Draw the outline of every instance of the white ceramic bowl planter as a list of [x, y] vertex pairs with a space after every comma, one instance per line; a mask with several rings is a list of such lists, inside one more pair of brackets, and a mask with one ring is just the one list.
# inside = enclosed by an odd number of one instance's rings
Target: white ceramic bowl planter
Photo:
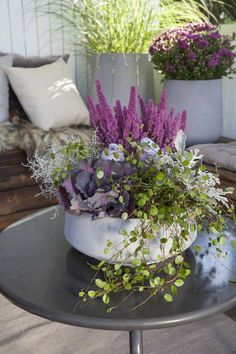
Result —
[[[105, 260], [114, 263], [117, 261], [124, 261], [124, 264], [128, 265], [135, 259], [134, 252], [139, 245], [139, 243], [135, 242], [128, 246], [124, 253], [122, 251], [122, 258], [117, 259], [116, 261], [112, 258], [116, 252], [120, 251], [123, 247], [124, 236], [120, 232], [125, 229], [128, 233], [134, 229], [138, 225], [139, 221], [138, 219], [129, 219], [124, 221], [120, 218], [113, 218], [109, 217], [101, 219], [97, 219], [93, 220], [91, 213], [84, 213], [80, 216], [72, 215], [66, 212], [65, 219], [65, 228], [64, 230], [65, 236], [70, 245], [79, 251], [89, 256], [99, 260]], [[166, 260], [174, 255], [170, 250], [172, 246], [171, 230], [163, 228], [154, 240], [147, 240], [146, 248], [147, 246], [151, 252], [146, 257], [146, 261], [149, 263], [155, 263]], [[197, 230], [190, 233], [188, 240], [183, 240], [181, 247], [183, 251], [190, 247], [197, 237]], [[106, 254], [103, 254], [107, 244], [107, 240], [111, 240], [113, 244], [114, 248]], [[163, 244], [159, 243], [161, 238], [167, 238], [167, 242]], [[176, 224], [172, 226], [176, 228]]]

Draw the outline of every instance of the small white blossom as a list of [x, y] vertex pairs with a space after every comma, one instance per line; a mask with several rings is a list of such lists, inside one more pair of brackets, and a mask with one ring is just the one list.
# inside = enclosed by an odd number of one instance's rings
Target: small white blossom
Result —
[[158, 158], [158, 153], [160, 149], [160, 148], [152, 139], [145, 137], [140, 140], [140, 145], [142, 148], [143, 152], [142, 157], [141, 155], [142, 160], [149, 160], [150, 158], [154, 159], [154, 160]]
[[124, 153], [120, 150], [119, 145], [115, 143], [111, 143], [110, 145], [109, 143], [108, 149], [107, 151], [103, 151], [101, 156], [102, 160], [107, 160], [122, 161], [120, 162], [124, 161]]

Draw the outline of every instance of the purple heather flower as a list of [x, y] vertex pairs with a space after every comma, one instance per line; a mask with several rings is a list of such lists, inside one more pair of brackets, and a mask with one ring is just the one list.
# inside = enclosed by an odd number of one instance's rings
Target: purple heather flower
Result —
[[96, 85], [97, 95], [99, 102], [99, 108], [101, 109], [98, 109], [98, 104], [97, 106], [97, 110], [98, 112], [99, 110], [101, 123], [103, 123], [103, 132], [105, 127], [106, 127], [106, 134], [105, 136], [107, 144], [115, 142], [117, 142], [118, 138], [117, 127], [117, 120], [116, 120], [110, 107], [108, 104], [104, 95], [100, 81], [96, 81]]
[[180, 124], [179, 129], [183, 131], [185, 131], [186, 127], [187, 118], [187, 114], [186, 110], [184, 110], [181, 115], [180, 122]]
[[[119, 133], [119, 139], [122, 136], [124, 123], [124, 116], [122, 108], [121, 101], [119, 100], [117, 100], [115, 105], [114, 107], [115, 117], [117, 121], [117, 126]], [[120, 142], [119, 140], [118, 142]]]
[[157, 106], [157, 111], [158, 113], [162, 111], [163, 110], [165, 111], [167, 108], [167, 101], [166, 103], [167, 97], [167, 90], [163, 90], [161, 94], [159, 102]]
[[142, 121], [144, 130], [147, 130], [148, 128], [148, 122], [149, 118], [148, 113], [147, 106], [143, 98], [139, 95], [139, 103], [142, 117]]
[[135, 86], [131, 86], [130, 91], [130, 97], [129, 101], [128, 108], [129, 111], [134, 113], [135, 115], [136, 111], [136, 100], [137, 94]]
[[148, 122], [148, 126], [147, 128], [148, 132], [153, 132], [153, 129], [155, 124], [156, 112], [156, 108], [153, 100], [149, 100], [148, 106], [147, 106], [149, 118]]
[[[141, 117], [137, 112], [136, 106], [137, 96], [135, 87], [131, 88], [128, 107], [122, 107], [120, 101], [115, 102], [114, 113], [108, 105], [103, 94], [101, 86], [97, 81], [97, 91], [99, 99], [99, 103], [95, 105], [89, 97], [88, 102], [91, 118], [91, 122], [101, 143], [109, 147], [108, 154], [108, 159], [113, 158], [113, 148], [118, 144], [122, 144], [127, 151], [133, 149], [128, 140], [130, 138], [134, 141], [139, 142], [142, 138], [147, 137], [151, 139], [163, 149], [168, 145], [173, 145], [173, 140], [177, 134], [179, 129], [184, 129], [186, 122], [186, 111], [174, 116], [172, 111], [168, 115], [166, 104], [166, 91], [163, 91], [157, 107], [151, 99], [148, 104], [139, 96], [139, 102], [141, 113]], [[89, 173], [95, 174], [93, 170], [89, 171], [81, 167], [82, 179], [87, 177]], [[104, 170], [106, 166], [99, 166]], [[81, 188], [88, 189], [87, 185]], [[117, 159], [122, 159], [121, 154]], [[114, 123], [112, 127], [110, 121]]]

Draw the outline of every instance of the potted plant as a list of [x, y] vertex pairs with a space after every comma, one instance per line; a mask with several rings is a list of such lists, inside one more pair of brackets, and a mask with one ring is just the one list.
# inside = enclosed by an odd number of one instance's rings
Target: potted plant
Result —
[[236, 72], [233, 66], [236, 55], [234, 51], [235, 47], [231, 42], [231, 38], [220, 34], [216, 26], [205, 24], [197, 23], [195, 24], [189, 24], [181, 28], [177, 28], [166, 31], [156, 38], [149, 49], [155, 69], [161, 71], [164, 75], [164, 86], [168, 93], [168, 105], [176, 107], [179, 111], [184, 105], [188, 112], [188, 122], [186, 130], [188, 139], [186, 144], [191, 145], [199, 143], [205, 143], [216, 142], [222, 134], [222, 77], [230, 75]]
[[[197, 231], [205, 228], [215, 236], [209, 236], [209, 243], [215, 246], [219, 255], [220, 245], [226, 242], [229, 236], [224, 232], [227, 221], [223, 216], [223, 212], [230, 215], [232, 211], [227, 195], [232, 191], [216, 188], [219, 181], [215, 175], [205, 171], [197, 151], [185, 151], [185, 136], [186, 112], [174, 114], [173, 110], [167, 113], [166, 102], [166, 92], [163, 92], [159, 105], [155, 106], [152, 100], [148, 104], [139, 96], [141, 115], [137, 114], [137, 97], [135, 87], [131, 87], [129, 105], [123, 109], [118, 99], [113, 112], [106, 100], [99, 82], [96, 82], [98, 104], [94, 104], [91, 98], [87, 98], [91, 116], [91, 123], [95, 130], [95, 135], [91, 144], [86, 145], [81, 141], [73, 140], [59, 151], [51, 149], [45, 156], [36, 156], [29, 164], [35, 177], [41, 181], [42, 192], [46, 195], [57, 195], [60, 204], [65, 210], [65, 237], [74, 248], [99, 260], [99, 264], [91, 266], [97, 271], [89, 287], [81, 290], [79, 296], [85, 301], [99, 296], [107, 306], [112, 294], [124, 290], [124, 299], [136, 292], [144, 292], [148, 299], [160, 293], [166, 301], [171, 302], [178, 287], [183, 286], [185, 279], [191, 272], [189, 264], [185, 261], [183, 253], [196, 239]], [[108, 313], [117, 305], [107, 307]], [[199, 251], [199, 246], [195, 244], [195, 249]]]
[[[88, 90], [90, 95], [95, 99], [96, 91], [94, 84], [95, 80], [101, 80], [109, 104], [113, 105], [118, 96], [123, 105], [127, 104], [129, 87], [133, 85], [137, 86], [140, 93], [146, 100], [154, 97], [153, 69], [147, 51], [148, 45], [157, 33], [167, 28], [186, 23], [207, 20], [208, 9], [194, 0], [189, 0], [188, 6], [185, 0], [176, 1], [172, 0], [162, 0], [159, 4], [154, 0], [81, 0], [69, 0], [65, 1], [57, 0], [45, 0], [38, 5], [37, 13], [47, 13], [59, 19], [60, 26], [63, 26], [65, 33], [72, 46], [72, 50], [80, 54], [86, 52], [89, 71]], [[206, 8], [205, 14], [202, 11], [202, 7]]]

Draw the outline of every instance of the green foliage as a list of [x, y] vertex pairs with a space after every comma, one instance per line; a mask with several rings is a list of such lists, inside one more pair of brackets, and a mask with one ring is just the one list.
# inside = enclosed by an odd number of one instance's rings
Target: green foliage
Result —
[[[154, 296], [160, 294], [166, 302], [172, 302], [180, 287], [184, 286], [185, 279], [191, 275], [191, 268], [184, 258], [183, 243], [189, 239], [190, 232], [206, 230], [209, 234], [209, 242], [217, 257], [225, 256], [224, 247], [225, 243], [230, 242], [233, 249], [236, 243], [224, 232], [227, 226], [223, 214], [231, 215], [234, 209], [228, 208], [228, 202], [227, 195], [230, 191], [225, 192], [215, 187], [218, 182], [217, 177], [204, 170], [201, 165], [201, 161], [195, 152], [182, 151], [176, 152], [169, 148], [169, 154], [159, 151], [157, 159], [143, 161], [142, 151], [140, 151], [138, 144], [131, 141], [133, 148], [130, 152], [124, 149], [125, 163], [133, 173], [122, 175], [121, 179], [112, 178], [108, 182], [113, 192], [120, 196], [128, 193], [131, 203], [131, 207], [123, 209], [119, 215], [124, 221], [130, 218], [138, 219], [137, 225], [129, 232], [121, 229], [122, 239], [120, 250], [109, 238], [104, 246], [104, 254], [111, 256], [110, 260], [115, 260], [116, 264], [102, 261], [97, 265], [90, 266], [96, 272], [87, 289], [80, 289], [79, 296], [82, 302], [92, 301], [97, 298], [102, 300], [109, 313], [120, 305], [113, 302], [113, 294], [122, 292], [124, 294], [123, 301], [133, 294], [143, 292], [146, 299], [135, 306], [132, 310], [140, 306]], [[57, 153], [50, 153], [53, 168], [51, 170], [55, 186], [63, 184], [66, 175], [80, 163], [97, 156], [101, 156], [102, 148], [95, 141], [87, 147], [82, 141], [70, 144]], [[163, 254], [158, 254], [151, 265], [146, 261], [149, 254], [151, 241], [158, 237], [163, 248], [167, 242], [171, 243], [170, 257], [166, 261]], [[130, 253], [130, 246], [135, 248], [132, 262], [129, 267], [125, 266]], [[102, 179], [104, 170], [97, 168], [95, 178]], [[194, 250], [199, 253], [202, 249], [195, 244]], [[125, 198], [121, 198], [118, 202], [123, 203]], [[119, 173], [123, 164], [119, 163]], [[163, 230], [167, 231], [163, 236]]]
[[207, 17], [209, 12], [206, 6], [200, 5], [197, 0], [163, 0], [158, 7], [156, 0], [75, 0], [44, 0], [37, 4], [37, 13], [43, 14], [48, 13], [57, 18], [65, 33], [71, 42], [71, 47], [81, 52], [81, 47], [86, 49], [91, 53], [143, 53], [147, 52], [148, 47], [154, 36], [159, 32], [167, 28], [182, 25], [189, 22], [207, 21]]
[[203, 3], [203, 1], [204, 1], [204, 5], [207, 6], [208, 10], [211, 12], [210, 19], [212, 23], [217, 23], [215, 24], [222, 23], [228, 23], [236, 21], [236, 11], [235, 0], [225, 0], [219, 1], [211, 0], [198, 0], [199, 4]]
[[[135, 207], [131, 215], [127, 212], [123, 212], [121, 216], [126, 221], [130, 216], [139, 218], [140, 222], [129, 234], [123, 230], [123, 251], [115, 251], [113, 243], [107, 239], [107, 246], [103, 252], [112, 254], [113, 259], [117, 260], [117, 264], [102, 263], [97, 267], [92, 288], [83, 289], [83, 302], [91, 299], [91, 289], [93, 298], [100, 297], [105, 305], [110, 305], [106, 308], [109, 313], [117, 308], [120, 304], [113, 304], [113, 294], [122, 291], [129, 294], [144, 292], [146, 299], [136, 306], [133, 310], [157, 294], [163, 294], [163, 299], [167, 302], [172, 302], [180, 287], [184, 286], [185, 280], [191, 273], [190, 265], [185, 260], [182, 248], [182, 242], [188, 239], [190, 233], [198, 229], [200, 231], [207, 228], [211, 245], [215, 247], [216, 257], [225, 256], [222, 248], [228, 240], [228, 236], [224, 232], [226, 226], [223, 212], [229, 212], [226, 205], [218, 203], [213, 204], [208, 194], [209, 182], [213, 184], [212, 176], [200, 165], [193, 152], [184, 151], [178, 154], [170, 152], [169, 157], [173, 159], [171, 163], [171, 174], [169, 171], [167, 179], [167, 166], [163, 167], [162, 156], [165, 160], [167, 156], [159, 152], [159, 160], [148, 165], [138, 168], [134, 174], [126, 176], [123, 180], [117, 183], [113, 181], [113, 189], [121, 191], [129, 186], [134, 197]], [[172, 247], [173, 257], [163, 262], [161, 256], [158, 263], [147, 264], [145, 256], [149, 254], [148, 243], [153, 239], [159, 236], [160, 229], [164, 227], [171, 230]], [[134, 253], [135, 257], [130, 267], [124, 267], [124, 261], [120, 261], [120, 256], [136, 241], [137, 247]], [[125, 151], [127, 161], [132, 164], [139, 165], [139, 158], [135, 152]], [[171, 238], [163, 237], [159, 241], [164, 245]], [[198, 244], [192, 248], [197, 252], [201, 252], [201, 248]], [[130, 296], [124, 294], [124, 300]], [[233, 239], [230, 246], [234, 247]]]

